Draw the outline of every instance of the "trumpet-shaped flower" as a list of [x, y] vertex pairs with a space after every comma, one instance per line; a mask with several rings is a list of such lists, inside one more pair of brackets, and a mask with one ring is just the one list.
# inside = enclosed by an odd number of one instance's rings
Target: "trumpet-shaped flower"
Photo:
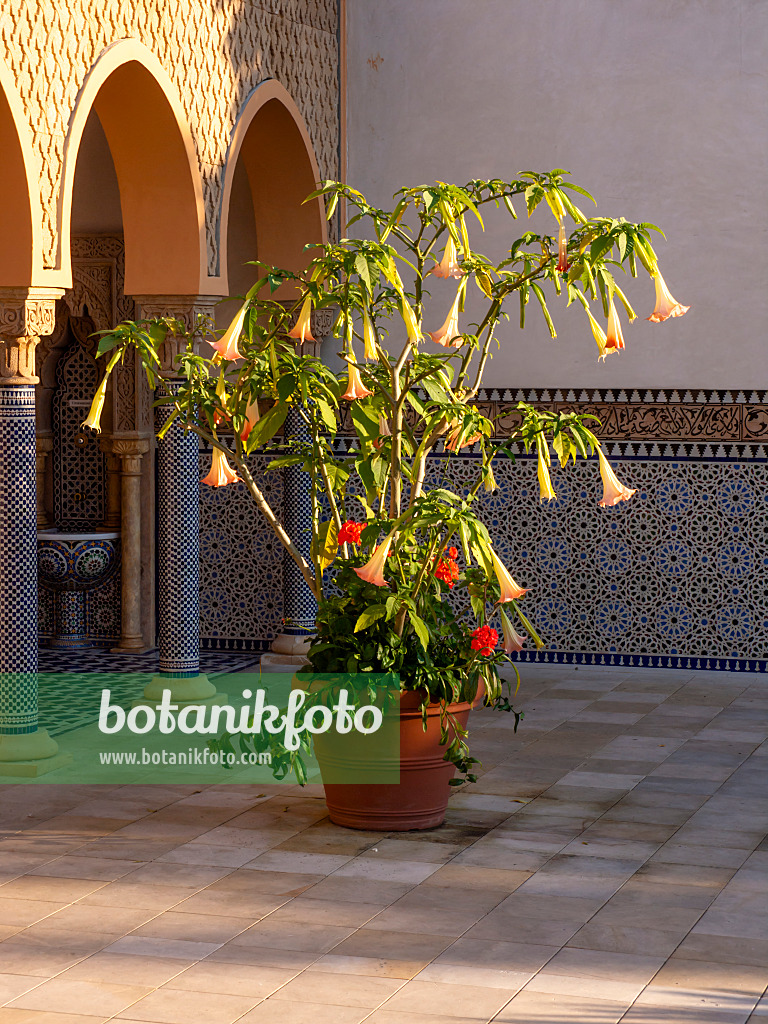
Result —
[[346, 392], [341, 397], [346, 400], [351, 401], [369, 396], [374, 393], [366, 388], [362, 381], [358, 370], [355, 364], [350, 361], [348, 363], [348, 384]]
[[561, 273], [566, 273], [569, 268], [567, 253], [567, 239], [565, 227], [562, 223], [559, 225], [558, 238], [558, 261], [556, 269]]
[[646, 319], [652, 322], [662, 322], [669, 318], [683, 316], [691, 307], [685, 306], [675, 300], [670, 293], [660, 272], [656, 268], [652, 275], [654, 280], [656, 303], [653, 313]]
[[364, 348], [364, 356], [368, 359], [377, 359], [376, 334], [373, 323], [366, 310], [363, 310], [363, 326]]
[[386, 562], [390, 547], [394, 538], [394, 534], [389, 534], [382, 543], [377, 546], [372, 556], [369, 560], [363, 567], [354, 569], [355, 573], [364, 581], [377, 586], [389, 586], [383, 575], [383, 568]]
[[201, 482], [209, 486], [220, 487], [240, 480], [236, 473], [228, 463], [225, 453], [214, 447], [212, 455], [212, 462], [210, 472]]
[[100, 421], [104, 406], [108, 381], [108, 375], [105, 375], [98, 387], [91, 404], [88, 416], [81, 426], [90, 428], [100, 434], [101, 428]]
[[550, 501], [555, 500], [557, 496], [552, 486], [546, 449], [546, 443], [545, 441], [538, 445], [538, 478], [540, 489], [540, 501]]
[[249, 305], [248, 299], [242, 306], [230, 324], [225, 333], [220, 339], [211, 343], [211, 347], [218, 352], [223, 359], [230, 360], [235, 360], [243, 358], [243, 354], [239, 351], [238, 344]]
[[464, 275], [457, 261], [457, 252], [455, 242], [452, 235], [449, 235], [441, 262], [433, 267], [429, 272], [439, 278], [453, 278], [458, 279]]
[[453, 452], [473, 444], [480, 440], [482, 436], [480, 432], [464, 438], [459, 445], [459, 437], [463, 426], [459, 422], [454, 421], [445, 441], [445, 448]]
[[432, 341], [444, 347], [460, 347], [463, 340], [459, 331], [458, 320], [462, 286], [460, 285], [453, 303], [441, 328], [435, 332], [428, 332]]
[[241, 435], [241, 440], [245, 443], [252, 430], [260, 418], [258, 403], [258, 399], [250, 399], [246, 407], [245, 422]]
[[636, 491], [625, 486], [616, 477], [607, 459], [603, 453], [602, 448], [598, 447], [600, 471], [604, 487], [603, 499], [598, 504], [602, 507], [611, 507], [622, 501], [629, 500]]
[[599, 358], [604, 360], [607, 353], [606, 348], [606, 336], [599, 324], [594, 317], [588, 308], [586, 312], [590, 322], [591, 329], [599, 350]]
[[306, 341], [315, 341], [310, 329], [310, 322], [312, 307], [311, 297], [307, 295], [304, 300], [296, 323], [288, 333], [288, 337], [298, 341], [302, 344]]
[[508, 617], [504, 611], [500, 608], [500, 612], [502, 623], [503, 649], [508, 655], [522, 650], [525, 642], [525, 638], [517, 633]]
[[625, 348], [621, 326], [614, 303], [613, 297], [611, 297], [607, 327], [605, 346], [605, 355], [609, 354]]
[[494, 572], [498, 581], [501, 591], [498, 603], [501, 604], [521, 598], [528, 590], [520, 587], [514, 580], [493, 549], [489, 547], [489, 551], [493, 566]]
[[408, 336], [411, 343], [415, 345], [422, 340], [423, 336], [420, 326], [413, 309], [410, 305], [404, 294], [400, 294], [400, 300], [402, 315], [405, 322]]

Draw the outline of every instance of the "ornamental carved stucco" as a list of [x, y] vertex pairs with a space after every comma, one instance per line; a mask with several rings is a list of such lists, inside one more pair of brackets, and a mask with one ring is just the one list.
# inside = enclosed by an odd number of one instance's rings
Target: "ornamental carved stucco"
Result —
[[[136, 303], [139, 319], [170, 318], [180, 321], [188, 332], [193, 330], [200, 322], [200, 317], [208, 318], [212, 322], [216, 304], [221, 301], [221, 296], [194, 296], [158, 295], [160, 296], [136, 296]], [[169, 333], [165, 341], [159, 348], [160, 372], [164, 377], [177, 377], [176, 357], [187, 348], [187, 339], [183, 336], [176, 336]]]
[[0, 386], [13, 386], [32, 385], [38, 382], [35, 370], [35, 349], [40, 338], [52, 334], [56, 320], [55, 298], [60, 292], [43, 292], [33, 289], [5, 289], [0, 292]]
[[273, 77], [287, 89], [304, 117], [323, 177], [338, 176], [338, 77], [337, 0], [227, 0], [226, 4], [195, 0], [101, 0], [98, 6], [87, 0], [15, 0], [0, 9], [0, 57], [9, 69], [27, 116], [38, 166], [43, 216], [42, 234], [45, 266], [54, 267], [57, 253], [57, 211], [67, 126], [86, 75], [104, 49], [120, 39], [136, 38], [154, 53], [173, 80], [191, 129], [203, 184], [209, 269], [214, 274], [218, 265], [218, 220], [224, 162], [234, 124], [246, 98], [260, 82]]

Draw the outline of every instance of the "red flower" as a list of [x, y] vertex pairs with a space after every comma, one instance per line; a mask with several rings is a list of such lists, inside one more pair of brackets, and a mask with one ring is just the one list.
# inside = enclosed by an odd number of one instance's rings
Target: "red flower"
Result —
[[450, 547], [448, 553], [450, 558], [455, 560], [458, 556], [458, 550], [454, 547]]
[[[440, 558], [434, 573], [435, 577], [452, 589], [459, 576], [459, 568], [456, 562], [451, 557], [447, 559]], [[453, 555], [457, 554], [456, 549], [452, 548], [449, 553], [453, 552]]]
[[360, 536], [366, 525], [365, 523], [357, 523], [353, 521], [346, 521], [342, 526], [338, 536], [338, 540], [339, 544], [346, 543], [351, 543], [356, 545], [360, 543]]
[[493, 652], [498, 642], [499, 636], [497, 631], [486, 625], [476, 628], [471, 635], [472, 637], [471, 648], [483, 655], [491, 655]]

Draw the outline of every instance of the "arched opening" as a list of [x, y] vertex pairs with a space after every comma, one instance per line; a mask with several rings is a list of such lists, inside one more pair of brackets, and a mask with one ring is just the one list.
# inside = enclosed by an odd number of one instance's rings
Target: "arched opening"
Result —
[[[225, 173], [222, 204], [221, 245], [227, 260], [227, 274], [230, 294], [242, 294], [258, 276], [256, 268], [243, 266], [246, 260], [254, 259], [295, 271], [302, 271], [310, 257], [303, 247], [309, 242], [325, 242], [328, 233], [320, 201], [303, 202], [315, 188], [320, 175], [307, 130], [299, 112], [289, 95], [276, 81], [268, 80], [256, 89], [244, 106], [234, 130]], [[277, 293], [278, 298], [291, 298], [292, 288], [286, 286]]]
[[34, 219], [32, 210], [33, 198], [25, 153], [21, 138], [22, 127], [12, 93], [5, 88], [3, 68], [0, 68], [0, 170], [0, 237], [0, 287], [28, 287], [33, 281], [35, 226], [40, 221]]
[[[207, 281], [202, 190], [192, 139], [170, 80], [149, 51], [131, 39], [112, 45], [92, 69], [82, 89], [67, 136], [62, 194], [62, 250], [64, 267], [69, 260], [68, 239], [75, 226], [72, 220], [75, 167], [82, 179], [79, 150], [98, 129], [101, 148], [108, 147], [118, 187], [126, 254], [125, 290], [128, 295], [194, 295], [209, 289]], [[91, 206], [98, 207], [97, 194], [91, 195]], [[108, 201], [114, 211], [114, 189]], [[94, 128], [94, 113], [100, 127]]]

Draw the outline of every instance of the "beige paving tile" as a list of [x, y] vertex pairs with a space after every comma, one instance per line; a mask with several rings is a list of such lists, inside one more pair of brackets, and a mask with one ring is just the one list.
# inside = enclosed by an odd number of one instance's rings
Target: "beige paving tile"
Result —
[[462, 850], [465, 846], [455, 843], [437, 843], [427, 840], [385, 838], [376, 841], [375, 845], [368, 851], [369, 855], [376, 855], [380, 858], [397, 860], [430, 862], [431, 863], [445, 863]]
[[135, 870], [137, 866], [137, 862], [130, 860], [120, 860], [72, 855], [60, 857], [53, 860], [47, 861], [28, 870], [28, 875], [77, 879], [91, 879], [101, 881], [112, 881]]
[[663, 956], [646, 956], [569, 947], [565, 947], [555, 954], [540, 971], [536, 978], [558, 975], [596, 981], [615, 981], [638, 987], [638, 992], [650, 981], [666, 960]]
[[59, 979], [70, 981], [111, 982], [117, 980], [124, 984], [152, 987], [159, 987], [184, 970], [192, 962], [175, 959], [150, 956], [124, 955], [107, 952], [98, 952], [82, 960], [59, 975]]
[[627, 1007], [623, 1002], [615, 1002], [595, 998], [535, 992], [525, 989], [513, 998], [493, 1020], [499, 1024], [567, 1024], [617, 1024], [622, 1019]]
[[437, 908], [427, 908], [420, 906], [403, 906], [399, 903], [378, 913], [373, 923], [376, 929], [404, 932], [414, 932], [428, 924], [431, 933], [457, 937], [475, 924], [485, 915], [486, 911], [479, 907], [474, 911], [466, 911]]
[[[717, 1008], [705, 1007], [700, 1006], [695, 1008], [685, 1007], [661, 1006], [657, 1007], [646, 1004], [640, 1004], [629, 1009], [621, 1024], [744, 1024], [745, 1018], [744, 1013], [740, 1011], [732, 1012]], [[748, 1021], [753, 1021], [751, 1015]]]
[[105, 952], [146, 957], [164, 957], [176, 959], [196, 961], [205, 957], [217, 949], [218, 943], [200, 942], [177, 939], [146, 937], [127, 935], [110, 944], [105, 948]]
[[245, 867], [231, 873], [217, 882], [207, 887], [206, 892], [244, 893], [248, 894], [297, 896], [309, 887], [322, 880], [323, 875], [289, 872], [265, 871], [255, 872]]
[[197, 865], [170, 863], [159, 859], [142, 865], [133, 865], [133, 870], [122, 878], [129, 884], [147, 884], [167, 886], [177, 886], [187, 889], [198, 889], [212, 884], [232, 873], [232, 866]]
[[421, 882], [438, 870], [438, 865], [433, 863], [418, 861], [393, 860], [389, 858], [367, 857], [359, 857], [339, 867], [335, 873], [335, 877], [354, 877], [403, 883], [410, 882], [414, 884]]
[[280, 850], [276, 850], [260, 854], [248, 862], [248, 867], [254, 870], [271, 870], [294, 871], [301, 873], [320, 874], [330, 874], [350, 861], [352, 855], [339, 855], [309, 852], [296, 852]]
[[[4, 1004], [13, 1000], [37, 986], [41, 984], [41, 978], [31, 975], [26, 975], [10, 973], [8, 974], [0, 973], [0, 1004]], [[2, 951], [0, 948], [0, 963], [2, 963]]]
[[319, 955], [329, 951], [349, 935], [355, 928], [289, 921], [281, 921], [272, 915], [231, 939], [232, 945], [252, 946], [269, 946], [279, 949], [314, 952]]
[[190, 842], [184, 845], [177, 847], [157, 858], [157, 864], [172, 864], [181, 865], [241, 867], [253, 859], [254, 851], [248, 847], [231, 847]]
[[509, 990], [497, 988], [488, 988], [477, 985], [448, 985], [434, 981], [422, 981], [418, 978], [407, 983], [387, 1001], [385, 1009], [399, 1010], [412, 1014], [421, 1014], [427, 1022], [433, 1014], [487, 1021], [501, 1009], [510, 998]]
[[127, 1017], [135, 1021], [159, 1022], [157, 1024], [231, 1024], [249, 1010], [256, 1001], [253, 997], [193, 991], [185, 992], [164, 987], [151, 993], [132, 1005], [124, 1014], [118, 1015], [117, 1020]]
[[688, 1006], [692, 1008], [703, 1007], [717, 1008], [732, 1012], [749, 1013], [763, 994], [768, 982], [766, 969], [731, 964], [697, 961], [672, 960], [665, 964], [637, 1000], [638, 1005]]
[[599, 924], [590, 922], [569, 938], [568, 945], [572, 947], [620, 952], [652, 956], [669, 956], [681, 941], [687, 929], [680, 929], [676, 931], [636, 927], [629, 916], [623, 924]]
[[484, 867], [481, 871], [470, 865], [456, 865], [450, 863], [436, 870], [423, 884], [443, 887], [450, 889], [458, 888], [504, 890], [510, 894], [531, 877], [533, 872], [510, 870], [504, 868]]
[[502, 915], [493, 912], [466, 932], [465, 938], [491, 940], [497, 939], [509, 942], [528, 942], [539, 945], [551, 945], [559, 947], [565, 944], [581, 927], [581, 920], [571, 920], [520, 918], [515, 915], [507, 913]]
[[249, 926], [246, 919], [208, 914], [181, 913], [169, 911], [159, 915], [132, 932], [132, 936], [177, 939], [209, 943], [224, 943]]
[[107, 1018], [101, 1015], [97, 1016], [51, 1012], [4, 1007], [0, 1007], [0, 1024], [104, 1024]]
[[739, 868], [749, 856], [749, 851], [745, 849], [702, 847], [696, 845], [677, 843], [669, 841], [650, 857], [650, 864], [657, 862], [712, 867]]
[[61, 909], [65, 904], [61, 902], [56, 902], [33, 899], [0, 898], [0, 919], [5, 925], [25, 927], [43, 919]]
[[425, 967], [418, 975], [417, 980], [421, 982], [434, 982], [442, 985], [475, 986], [506, 991], [509, 997], [528, 983], [532, 977], [532, 973], [475, 966], [462, 966], [454, 964], [433, 962]]
[[698, 932], [691, 932], [674, 951], [673, 959], [713, 961], [720, 963], [732, 963], [750, 966], [763, 967], [768, 963], [768, 941], [749, 938], [705, 934]]
[[558, 952], [559, 946], [499, 940], [490, 940], [462, 937], [452, 944], [435, 959], [435, 964], [445, 964], [473, 968], [486, 968], [534, 974]]
[[375, 1008], [380, 1005], [406, 983], [404, 980], [390, 977], [378, 977], [353, 974], [330, 974], [319, 972], [306, 972], [291, 980], [272, 997], [276, 1000], [287, 1000], [297, 1002], [310, 1002], [348, 1006]]
[[165, 984], [166, 989], [178, 989], [182, 991], [219, 993], [263, 999], [279, 989], [296, 976], [299, 970], [220, 962], [207, 960], [191, 966]]
[[360, 927], [373, 918], [377, 917], [383, 908], [379, 905], [367, 903], [354, 903], [332, 900], [307, 900], [302, 896], [294, 899], [270, 916], [269, 921], [277, 923], [296, 923], [301, 924], [310, 923], [320, 925], [356, 928]]
[[106, 907], [97, 907], [79, 903], [67, 906], [44, 920], [32, 931], [57, 931], [61, 933], [67, 931], [74, 935], [104, 934], [114, 936], [130, 931], [151, 919], [155, 912], [152, 908], [132, 908], [120, 906]]
[[142, 908], [153, 910], [157, 914], [174, 906], [195, 891], [193, 888], [183, 888], [179, 886], [140, 884], [134, 884], [126, 880], [118, 880], [107, 885], [85, 898], [82, 902], [83, 906]]
[[295, 1002], [269, 999], [261, 1003], [242, 1017], [237, 1024], [359, 1024], [364, 1020], [371, 1020], [369, 1008], [364, 1008], [317, 1003]]
[[350, 902], [375, 903], [381, 905], [387, 905], [394, 902], [413, 888], [414, 883], [402, 883], [331, 875], [306, 889], [302, 894], [306, 899], [328, 899]]
[[117, 984], [104, 982], [72, 981], [56, 978], [42, 984], [13, 1001], [11, 1006], [32, 1010], [100, 1016], [110, 1016], [135, 1003], [150, 991], [149, 987]]
[[539, 972], [526, 986], [526, 991], [559, 995], [593, 998], [623, 1003], [627, 1008], [643, 989], [643, 983], [633, 983], [618, 979], [614, 980], [598, 979], [593, 977], [575, 976], [557, 973]]
[[103, 887], [106, 883], [102, 880], [76, 879], [64, 877], [50, 877], [38, 875], [25, 875], [7, 882], [0, 887], [0, 899], [15, 899], [56, 902], [62, 904], [74, 902]]
[[[377, 1010], [365, 1019], [365, 1024], [424, 1024], [425, 1018], [423, 1014], [389, 1010], [385, 1007]], [[428, 1024], [477, 1024], [477, 1017], [460, 1017], [437, 1012], [428, 1016]]]
[[252, 893], [216, 890], [209, 887], [187, 897], [181, 902], [175, 905], [172, 912], [182, 914], [223, 916], [239, 918], [246, 923], [252, 923], [271, 913], [287, 903], [292, 898], [287, 895], [272, 896], [262, 895], [255, 891]]
[[378, 930], [373, 927], [363, 927], [334, 947], [333, 952], [338, 955], [343, 955], [401, 960], [423, 967], [443, 951], [452, 942], [450, 937], [426, 933], [410, 933]]
[[339, 955], [331, 953], [322, 956], [307, 968], [308, 973], [317, 972], [332, 974], [344, 974], [363, 975], [373, 977], [398, 978], [404, 980], [410, 979], [420, 970], [419, 966], [409, 961], [359, 956]]

